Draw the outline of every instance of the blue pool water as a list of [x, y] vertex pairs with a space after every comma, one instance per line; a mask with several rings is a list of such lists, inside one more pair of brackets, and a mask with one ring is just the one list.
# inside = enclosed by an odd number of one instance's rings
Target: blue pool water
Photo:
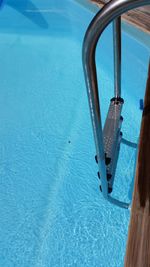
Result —
[[[128, 210], [118, 208], [106, 202], [99, 191], [99, 182], [97, 178], [97, 167], [94, 161], [95, 150], [81, 59], [82, 41], [87, 27], [94, 14], [90, 9], [73, 0], [21, 0], [7, 0], [0, 14], [0, 157], [0, 267], [64, 267], [68, 266], [77, 267], [123, 267], [126, 241], [130, 214]], [[123, 62], [122, 89], [125, 102], [123, 113], [124, 118], [123, 127], [124, 138], [134, 142], [138, 140], [141, 115], [139, 100], [143, 98], [149, 57], [149, 48], [124, 31], [123, 36]], [[112, 30], [110, 26], [104, 34], [97, 50], [97, 61], [102, 114], [104, 121], [109, 103], [109, 99], [113, 96]], [[115, 181], [113, 195], [125, 201], [131, 201], [131, 195], [133, 182], [135, 155], [136, 151], [132, 148], [122, 144], [120, 154]]]

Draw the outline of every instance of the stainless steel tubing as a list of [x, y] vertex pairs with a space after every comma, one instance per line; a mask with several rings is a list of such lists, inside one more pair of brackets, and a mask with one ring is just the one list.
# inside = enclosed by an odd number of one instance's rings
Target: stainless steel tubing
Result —
[[101, 177], [101, 181], [102, 191], [104, 198], [111, 202], [119, 206], [124, 208], [128, 208], [129, 204], [125, 203], [113, 198], [108, 195], [108, 187], [106, 175], [106, 170], [104, 149], [102, 127], [100, 111], [100, 106], [98, 93], [98, 89], [96, 69], [95, 58], [95, 54], [97, 43], [102, 33], [109, 23], [116, 19], [124, 13], [130, 10], [141, 6], [150, 4], [150, 0], [112, 0], [99, 11], [90, 24], [86, 32], [83, 44], [83, 65], [86, 84], [91, 116], [97, 155], [99, 170]]
[[119, 17], [113, 21], [113, 34], [114, 52], [114, 97], [117, 98], [121, 97], [121, 17]]

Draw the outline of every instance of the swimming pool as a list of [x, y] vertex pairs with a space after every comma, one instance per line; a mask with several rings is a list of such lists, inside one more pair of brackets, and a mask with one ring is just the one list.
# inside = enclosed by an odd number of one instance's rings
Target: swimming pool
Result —
[[[0, 74], [0, 104], [1, 108], [0, 117], [0, 182], [0, 266], [11, 267], [27, 267], [31, 266], [42, 267], [64, 266], [91, 267], [122, 267], [127, 236], [128, 224], [130, 215], [129, 211], [115, 207], [104, 200], [99, 190], [99, 182], [97, 178], [97, 167], [94, 161], [95, 149], [90, 118], [81, 58], [82, 43], [85, 31], [94, 14], [89, 6], [85, 6], [74, 0], [49, 0], [20, 1], [8, 0], [0, 14]], [[139, 99], [143, 98], [149, 57], [149, 47], [133, 37], [125, 30], [123, 36], [123, 62], [122, 89], [125, 102], [123, 112], [124, 120], [122, 129], [124, 138], [137, 143], [141, 117], [141, 112], [139, 108]], [[109, 101], [113, 94], [113, 79], [112, 30], [110, 26], [104, 34], [97, 50], [97, 60], [103, 123], [108, 109]], [[126, 201], [131, 200], [131, 195], [134, 171], [135, 150], [122, 143], [115, 181], [113, 195]]]

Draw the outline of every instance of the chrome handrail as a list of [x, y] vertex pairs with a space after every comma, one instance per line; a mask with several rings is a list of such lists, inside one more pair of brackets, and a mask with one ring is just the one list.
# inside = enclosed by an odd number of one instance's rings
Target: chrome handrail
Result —
[[120, 98], [121, 96], [121, 16], [118, 17], [118, 18], [113, 21], [113, 35], [114, 53], [114, 97], [116, 98]]
[[[108, 194], [108, 184], [106, 174], [105, 155], [104, 151], [103, 136], [101, 119], [100, 108], [97, 79], [95, 59], [95, 55], [97, 43], [102, 33], [109, 24], [114, 20], [114, 33], [117, 31], [119, 18], [122, 14], [134, 8], [150, 4], [150, 0], [112, 0], [99, 11], [94, 18], [90, 24], [86, 32], [83, 44], [83, 65], [86, 84], [89, 102], [91, 117], [93, 128], [96, 150], [98, 162], [99, 172], [101, 175], [101, 183], [102, 191], [104, 198], [112, 203], [124, 208], [129, 208], [129, 204], [113, 198]], [[120, 75], [117, 70], [117, 68], [120, 72], [120, 61], [121, 57], [119, 56], [118, 52], [119, 43], [116, 42], [116, 50], [117, 54], [115, 54], [115, 74], [116, 80], [115, 82], [118, 87], [115, 88], [115, 96], [119, 97], [121, 93], [120, 80]]]

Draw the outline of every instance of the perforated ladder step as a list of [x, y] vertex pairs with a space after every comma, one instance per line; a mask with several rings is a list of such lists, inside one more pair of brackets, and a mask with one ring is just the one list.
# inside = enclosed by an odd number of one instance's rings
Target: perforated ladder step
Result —
[[110, 103], [108, 114], [106, 119], [103, 131], [104, 149], [106, 157], [106, 162], [109, 162], [109, 164], [107, 164], [107, 177], [109, 181], [109, 184], [112, 186], [114, 178], [119, 152], [121, 137], [121, 133], [120, 131], [123, 118], [122, 118], [121, 114], [123, 103], [123, 102], [121, 99], [120, 101], [116, 101], [116, 99], [112, 99]]

